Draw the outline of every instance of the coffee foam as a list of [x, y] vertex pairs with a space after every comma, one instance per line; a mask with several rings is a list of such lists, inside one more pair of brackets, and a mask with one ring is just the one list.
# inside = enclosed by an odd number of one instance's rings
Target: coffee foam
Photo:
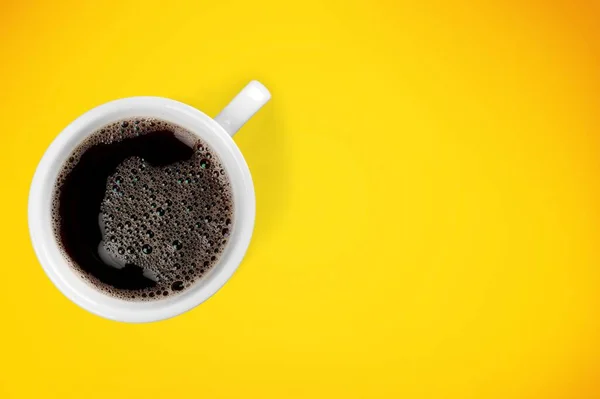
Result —
[[[234, 219], [231, 187], [228, 176], [219, 158], [207, 144], [186, 130], [176, 125], [158, 119], [148, 118], [133, 118], [110, 124], [96, 131], [74, 151], [64, 166], [57, 181], [52, 213], [57, 240], [66, 256], [82, 277], [104, 292], [123, 299], [134, 300], [152, 300], [171, 296], [186, 290], [205, 275], [219, 261], [228, 241]], [[109, 267], [120, 269], [131, 263], [143, 269], [143, 275], [156, 283], [154, 287], [139, 289], [119, 289], [104, 283], [94, 276], [86, 272], [68, 256], [69, 251], [62, 245], [60, 237], [61, 223], [68, 223], [66, 216], [60, 214], [60, 201], [61, 187], [73, 169], [87, 150], [99, 145], [117, 143], [122, 140], [165, 130], [175, 133], [175, 137], [193, 148], [192, 156], [188, 159], [161, 166], [153, 166], [141, 157], [132, 156], [120, 163], [106, 181], [105, 193], [98, 212], [98, 221], [102, 237], [97, 249], [99, 258]]]

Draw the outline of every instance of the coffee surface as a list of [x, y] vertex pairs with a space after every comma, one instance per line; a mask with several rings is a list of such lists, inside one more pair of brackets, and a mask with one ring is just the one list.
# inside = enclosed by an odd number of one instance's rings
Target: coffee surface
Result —
[[77, 147], [63, 167], [57, 181], [53, 202], [53, 218], [54, 230], [61, 249], [73, 268], [87, 281], [101, 291], [118, 298], [141, 301], [155, 300], [183, 292], [206, 274], [219, 260], [228, 241], [234, 219], [231, 186], [228, 175], [216, 154], [207, 144], [180, 126], [154, 118], [132, 118], [110, 124], [96, 131]]

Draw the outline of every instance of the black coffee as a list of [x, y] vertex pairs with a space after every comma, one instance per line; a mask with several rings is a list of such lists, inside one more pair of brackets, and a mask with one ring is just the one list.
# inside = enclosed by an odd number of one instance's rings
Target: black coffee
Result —
[[110, 124], [96, 131], [77, 148], [63, 167], [57, 182], [53, 203], [54, 230], [61, 248], [75, 270], [86, 280], [99, 289], [115, 297], [132, 300], [153, 300], [167, 297], [184, 291], [201, 278], [217, 263], [227, 243], [233, 220], [233, 202], [229, 178], [215, 152], [204, 142], [180, 126], [153, 118], [132, 118]]

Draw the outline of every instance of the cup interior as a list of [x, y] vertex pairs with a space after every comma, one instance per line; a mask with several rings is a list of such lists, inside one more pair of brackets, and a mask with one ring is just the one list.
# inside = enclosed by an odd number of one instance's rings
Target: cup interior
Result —
[[[30, 233], [35, 252], [43, 268], [55, 285], [71, 300], [88, 311], [110, 319], [129, 322], [144, 322], [169, 318], [191, 309], [210, 297], [233, 275], [247, 250], [254, 225], [255, 211], [255, 201], [253, 185], [248, 167], [236, 144], [217, 122], [195, 108], [170, 99], [155, 97], [135, 97], [110, 102], [93, 109], [77, 119], [64, 129], [46, 151], [35, 173], [30, 191], [28, 213]], [[65, 161], [80, 143], [91, 133], [112, 122], [133, 117], [154, 117], [179, 125], [202, 139], [217, 153], [229, 175], [232, 189], [234, 213], [234, 222], [229, 241], [219, 261], [194, 285], [180, 294], [149, 302], [129, 301], [110, 296], [99, 290], [81, 278], [79, 274], [68, 262], [55, 239], [52, 223], [51, 207], [54, 188], [60, 171]]]

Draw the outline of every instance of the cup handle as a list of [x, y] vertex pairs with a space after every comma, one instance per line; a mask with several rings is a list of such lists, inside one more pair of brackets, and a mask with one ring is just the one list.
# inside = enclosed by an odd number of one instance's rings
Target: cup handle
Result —
[[265, 86], [254, 79], [244, 87], [230, 102], [214, 119], [232, 137], [258, 110], [270, 100], [271, 94]]

